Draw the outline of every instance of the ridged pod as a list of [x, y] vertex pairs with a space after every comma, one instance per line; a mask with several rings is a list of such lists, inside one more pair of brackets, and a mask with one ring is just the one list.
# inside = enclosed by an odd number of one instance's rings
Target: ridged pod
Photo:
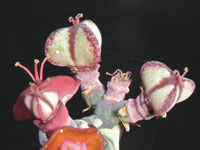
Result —
[[50, 56], [49, 62], [53, 64], [59, 66], [68, 67], [72, 69], [73, 71], [90, 69], [91, 68], [96, 68], [101, 59], [101, 47], [102, 41], [100, 32], [98, 28], [91, 20], [87, 20], [80, 22], [79, 20], [82, 16], [82, 14], [78, 14], [74, 19], [70, 16], [69, 21], [73, 23], [73, 26], [59, 29], [50, 34], [46, 42], [45, 48], [45, 52], [46, 56]]
[[45, 58], [41, 66], [40, 71], [40, 75], [39, 77], [38, 69], [37, 64], [38, 66], [39, 60], [35, 61], [35, 76], [29, 71], [30, 70], [18, 62], [15, 65], [19, 67], [26, 71], [32, 78], [34, 82], [22, 92], [17, 100], [16, 104], [14, 105], [13, 110], [14, 118], [17, 120], [31, 119], [32, 118], [45, 122], [49, 121], [56, 113], [60, 106], [60, 103], [63, 103], [65, 105], [67, 101], [71, 99], [71, 97], [75, 94], [78, 89], [80, 85], [80, 81], [68, 76], [63, 76], [61, 75], [53, 77], [47, 78], [47, 79], [43, 81], [43, 73], [44, 63], [50, 58]]
[[165, 116], [166, 113], [172, 109], [175, 105], [176, 104], [185, 100], [192, 95], [193, 92], [195, 88], [195, 83], [190, 79], [184, 77], [188, 70], [185, 67], [185, 71], [182, 75], [176, 70], [173, 71], [164, 64], [160, 62], [156, 61], [151, 61], [146, 63], [142, 66], [140, 74], [141, 74], [142, 83], [141, 92], [137, 97], [136, 99], [129, 99], [126, 105], [126, 109], [128, 116], [130, 122], [135, 123], [140, 120], [144, 120], [142, 119], [148, 120], [155, 116]]
[[152, 61], [144, 64], [141, 69], [141, 76], [144, 92], [144, 96], [147, 101], [152, 107], [155, 115], [161, 116], [165, 113], [169, 111], [175, 104], [185, 100], [192, 94], [195, 88], [195, 83], [191, 80], [187, 78], [184, 77], [188, 70], [185, 67], [185, 71], [182, 75], [176, 70], [173, 71], [164, 64], [160, 62], [156, 61]]

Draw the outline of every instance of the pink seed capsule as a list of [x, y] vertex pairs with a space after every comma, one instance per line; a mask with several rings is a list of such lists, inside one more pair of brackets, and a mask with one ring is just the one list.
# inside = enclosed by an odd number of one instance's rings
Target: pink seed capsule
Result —
[[174, 105], [187, 99], [193, 92], [195, 88], [195, 83], [191, 80], [187, 78], [184, 77], [188, 70], [185, 68], [184, 74], [180, 75], [180, 74], [177, 70], [173, 71], [170, 69], [164, 64], [160, 62], [156, 61], [151, 61], [144, 64], [141, 69], [141, 76], [142, 82], [141, 93], [138, 95], [136, 99], [129, 99], [126, 105], [126, 112], [130, 122], [135, 123], [140, 120], [144, 120], [142, 119], [148, 120], [155, 116], [162, 116], [172, 109]]
[[170, 69], [164, 64], [160, 62], [156, 61], [152, 61], [144, 64], [141, 69], [141, 74], [142, 84], [143, 90], [144, 100], [153, 110], [155, 115], [160, 116], [161, 116], [170, 110], [175, 104], [185, 100], [192, 94], [195, 88], [195, 83], [191, 80], [184, 77], [188, 71], [186, 67], [185, 70], [183, 74], [181, 76], [180, 74], [177, 70], [173, 71]]
[[39, 62], [40, 61], [35, 60], [35, 77], [29, 70], [29, 69], [17, 62], [16, 65], [17, 66], [23, 69], [30, 75], [34, 82], [35, 83], [31, 83], [29, 87], [24, 90], [20, 95], [16, 103], [13, 108], [14, 118], [17, 120], [21, 120], [33, 118], [37, 120], [39, 120], [43, 122], [47, 122], [48, 121], [55, 116], [57, 111], [58, 111], [61, 104], [61, 102], [64, 106], [66, 102], [75, 94], [79, 87], [80, 83], [80, 81], [67, 76], [59, 76], [47, 78], [47, 79], [43, 81], [43, 70], [45, 62], [50, 58], [46, 57], [42, 63], [40, 70], [40, 77], [39, 75], [37, 66]]
[[80, 20], [79, 19], [84, 15], [80, 13], [75, 18], [71, 17], [69, 18], [69, 22], [73, 22], [73, 26], [59, 29], [50, 34], [46, 42], [45, 49], [45, 54], [50, 56], [49, 62], [53, 64], [59, 66], [65, 66], [70, 68], [74, 71], [81, 70], [86, 70], [92, 68], [96, 68], [101, 59], [101, 47], [102, 41], [100, 32], [98, 28], [91, 20], [87, 20], [80, 22]]

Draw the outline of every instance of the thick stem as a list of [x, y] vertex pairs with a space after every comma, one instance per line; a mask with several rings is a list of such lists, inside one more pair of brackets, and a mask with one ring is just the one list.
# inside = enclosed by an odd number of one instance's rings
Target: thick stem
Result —
[[97, 67], [96, 69], [92, 69], [88, 71], [78, 71], [76, 75], [76, 78], [80, 80], [81, 82], [81, 87], [82, 91], [85, 91], [91, 89], [98, 88], [102, 88], [103, 86], [99, 79], [99, 76], [100, 74]]
[[100, 81], [99, 79], [99, 75], [98, 68], [94, 69], [92, 69], [88, 71], [78, 71], [75, 77], [81, 81], [81, 87], [83, 99], [85, 100], [89, 108], [96, 105], [99, 100], [101, 100], [104, 94], [104, 87]]
[[112, 80], [108, 82], [107, 87], [107, 91], [105, 97], [104, 95], [104, 100], [106, 101], [110, 101], [114, 103], [119, 103], [117, 102], [123, 101], [123, 100], [125, 96], [129, 91], [129, 86], [131, 82], [131, 80], [127, 78], [125, 79], [127, 80], [122, 80], [121, 76], [119, 76], [118, 74], [114, 76], [110, 79]]

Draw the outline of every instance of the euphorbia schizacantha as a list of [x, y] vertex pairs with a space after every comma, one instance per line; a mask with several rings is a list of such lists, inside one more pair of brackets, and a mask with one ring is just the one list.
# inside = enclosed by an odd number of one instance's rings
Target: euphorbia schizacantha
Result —
[[[101, 45], [102, 41], [100, 32], [97, 26], [91, 20], [79, 21], [83, 14], [79, 14], [74, 18], [70, 17], [69, 21], [73, 23], [73, 26], [56, 30], [48, 37], [45, 47], [45, 51], [46, 57], [42, 63], [39, 76], [38, 69], [39, 60], [35, 60], [35, 76], [24, 66], [17, 62], [16, 66], [20, 67], [26, 71], [33, 79], [34, 83], [30, 83], [29, 87], [22, 92], [13, 108], [14, 118], [17, 120], [32, 119], [34, 124], [39, 128], [40, 141], [42, 145], [42, 150], [119, 150], [119, 142], [123, 125], [128, 132], [130, 129], [129, 124], [135, 124], [141, 120], [147, 120], [154, 117], [165, 116], [167, 112], [171, 110], [176, 104], [185, 100], [192, 94], [195, 88], [195, 83], [191, 80], [184, 77], [188, 70], [186, 67], [182, 75], [176, 70], [173, 71], [164, 64], [157, 61], [149, 61], [142, 66], [140, 74], [142, 82], [141, 89], [141, 93], [135, 98], [124, 99], [126, 94], [129, 93], [129, 86], [131, 83], [131, 71], [124, 73], [118, 68], [113, 74], [106, 73], [112, 77], [107, 86], [107, 91], [99, 79], [100, 74], [98, 70], [101, 57]], [[65, 105], [77, 91], [81, 85], [82, 96], [88, 107], [82, 111], [84, 112], [90, 109], [94, 109], [94, 114], [80, 119], [73, 119], [71, 118]], [[74, 78], [67, 76], [57, 76], [48, 78], [43, 81], [43, 71], [44, 65], [47, 60], [54, 65], [65, 67], [69, 67], [75, 75]]]

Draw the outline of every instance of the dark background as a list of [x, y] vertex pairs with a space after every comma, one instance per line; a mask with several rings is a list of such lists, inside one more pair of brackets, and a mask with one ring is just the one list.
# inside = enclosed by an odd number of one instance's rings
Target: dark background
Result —
[[[138, 122], [143, 127], [139, 128], [132, 125], [130, 133], [124, 133], [121, 139], [120, 150], [174, 150], [178, 149], [191, 150], [200, 150], [200, 97], [199, 90], [200, 64], [198, 51], [200, 50], [200, 0], [129, 0], [103, 0], [99, 1], [73, 0], [19, 0], [17, 1], [11, 1], [1, 2], [0, 11], [0, 35], [1, 79], [0, 86], [1, 90], [0, 99], [1, 130], [0, 134], [1, 140], [0, 145], [0, 149], [7, 150], [36, 150], [40, 148], [37, 135], [37, 130], [30, 120], [22, 121], [18, 122], [13, 120], [12, 111], [12, 107], [21, 91], [26, 87], [31, 79], [23, 70], [14, 67], [14, 62], [19, 61], [33, 71], [33, 61], [36, 57], [41, 60], [44, 58], [44, 44], [49, 34], [56, 29], [71, 25], [68, 21], [68, 16], [74, 16], [80, 12], [84, 13], [84, 19], [91, 19], [97, 24], [102, 34], [103, 42], [102, 48], [101, 79], [104, 84], [111, 78], [105, 75], [105, 71], [112, 72], [119, 68], [125, 71], [133, 71], [131, 90], [127, 97], [136, 97], [139, 93], [140, 79], [139, 74], [140, 68], [146, 61], [153, 60], [157, 60], [166, 64], [172, 69], [178, 69], [182, 74], [184, 66], [188, 66], [189, 72], [186, 77], [193, 79], [197, 86], [193, 95], [186, 101], [175, 106], [173, 110], [169, 112], [167, 119], [155, 119]], [[84, 103], [81, 99], [80, 90], [77, 95], [68, 103], [68, 108], [70, 113], [73, 118], [80, 118], [91, 113], [81, 114], [81, 110], [86, 107]], [[44, 72], [44, 77], [53, 76], [60, 74], [72, 75], [68, 68], [60, 68], [47, 63]]]

